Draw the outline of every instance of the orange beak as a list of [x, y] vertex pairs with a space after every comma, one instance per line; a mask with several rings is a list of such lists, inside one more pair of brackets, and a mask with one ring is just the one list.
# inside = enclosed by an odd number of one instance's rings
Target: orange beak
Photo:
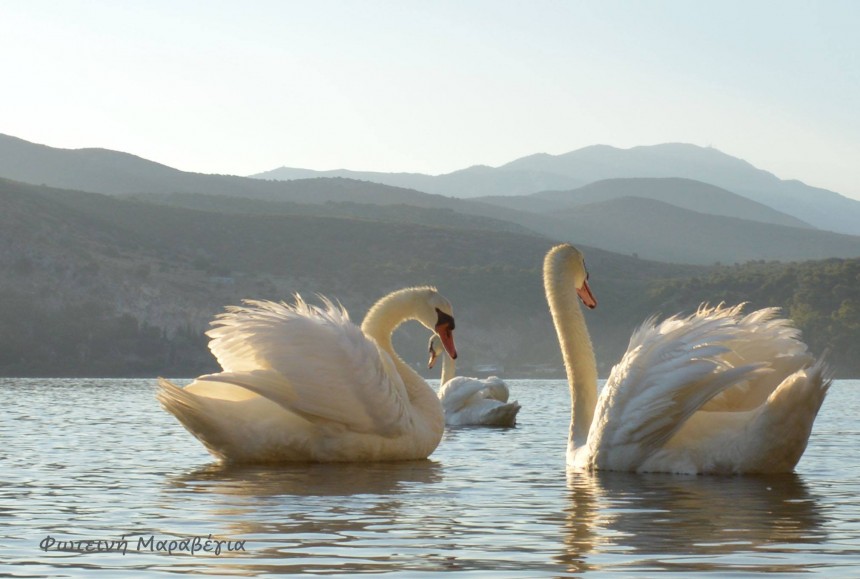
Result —
[[593, 295], [587, 282], [588, 281], [584, 281], [582, 287], [576, 290], [579, 297], [585, 306], [591, 309], [596, 308], [597, 302]]
[[457, 353], [454, 342], [453, 335], [453, 331], [448, 324], [438, 324], [435, 329], [441, 340], [444, 348], [450, 357], [453, 359], [457, 359]]
[[453, 331], [455, 327], [455, 323], [452, 316], [443, 312], [437, 308], [438, 319], [434, 329], [441, 340], [444, 348], [452, 359], [457, 359], [457, 352], [454, 344]]

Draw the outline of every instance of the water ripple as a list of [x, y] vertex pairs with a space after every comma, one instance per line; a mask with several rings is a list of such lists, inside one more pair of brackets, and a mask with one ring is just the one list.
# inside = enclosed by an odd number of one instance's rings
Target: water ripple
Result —
[[[44, 380], [0, 379], [0, 404], [5, 412], [0, 429], [0, 549], [13, 577], [107, 577], [174, 576], [179, 573], [237, 576], [308, 573], [324, 575], [361, 573], [400, 574], [454, 572], [474, 576], [631, 577], [671, 571], [685, 576], [715, 572], [728, 576], [754, 574], [847, 577], [860, 575], [860, 518], [856, 418], [860, 382], [839, 381], [826, 402], [797, 474], [775, 477], [712, 477], [565, 473], [564, 454], [568, 415], [567, 385], [558, 381], [510, 381], [510, 387], [523, 406], [517, 429], [450, 429], [429, 461], [363, 465], [290, 465], [273, 468], [219, 466], [155, 401], [151, 380]], [[244, 542], [244, 549], [230, 552], [169, 552], [145, 547], [148, 541], [180, 541], [193, 539]], [[38, 548], [48, 536], [58, 541], [128, 541], [127, 552], [62, 552]]]

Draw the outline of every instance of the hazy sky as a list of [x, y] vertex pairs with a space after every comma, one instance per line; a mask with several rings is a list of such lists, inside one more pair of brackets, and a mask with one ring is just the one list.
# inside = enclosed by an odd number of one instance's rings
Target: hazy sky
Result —
[[557, 154], [599, 143], [623, 148], [677, 141], [714, 147], [776, 174], [860, 198], [860, 1], [774, 1], [629, 1], [371, 0], [234, 1], [0, 0], [0, 132], [56, 147], [104, 147], [128, 152], [184, 170], [247, 175], [284, 165], [307, 168], [445, 173], [475, 164], [498, 165], [535, 152]]

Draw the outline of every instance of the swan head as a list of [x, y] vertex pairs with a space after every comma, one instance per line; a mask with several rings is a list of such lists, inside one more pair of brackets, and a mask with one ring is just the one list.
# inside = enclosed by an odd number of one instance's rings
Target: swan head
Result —
[[426, 299], [419, 309], [416, 317], [418, 321], [433, 331], [440, 341], [442, 346], [452, 359], [457, 359], [457, 351], [454, 343], [453, 332], [455, 325], [453, 314], [453, 309], [449, 301], [438, 293], [434, 288], [424, 288], [422, 293], [426, 292], [424, 296]]
[[428, 365], [428, 369], [432, 369], [442, 349], [441, 338], [435, 333], [431, 335], [428, 345], [429, 355]]
[[560, 257], [564, 266], [572, 272], [575, 290], [579, 298], [586, 307], [593, 309], [597, 306], [597, 302], [591, 291], [588, 283], [589, 277], [585, 262], [585, 258], [582, 252], [572, 245], [566, 244], [562, 244], [555, 247], [549, 252], [548, 257]]

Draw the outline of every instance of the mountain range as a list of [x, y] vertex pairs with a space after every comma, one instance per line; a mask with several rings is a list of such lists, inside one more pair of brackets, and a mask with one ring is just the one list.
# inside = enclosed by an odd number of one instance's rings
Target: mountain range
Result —
[[[812, 187], [795, 180], [782, 180], [770, 173], [756, 168], [747, 162], [714, 149], [685, 144], [673, 143], [622, 149], [601, 145], [588, 147], [560, 155], [536, 154], [511, 161], [496, 168], [482, 166], [437, 176], [409, 174], [361, 173], [328, 170], [324, 175], [351, 177], [441, 194], [464, 197], [521, 195], [548, 190], [572, 189], [601, 180], [623, 178], [686, 178], [717, 186], [780, 211], [818, 228], [860, 236], [860, 202], [825, 189]], [[259, 178], [284, 180], [313, 176], [314, 172], [283, 167], [255, 175]]]
[[551, 215], [560, 210], [570, 210], [577, 206], [603, 202], [625, 197], [637, 197], [650, 199], [703, 214], [730, 217], [793, 227], [810, 228], [809, 224], [801, 220], [721, 188], [698, 181], [680, 178], [617, 178], [597, 181], [585, 186], [571, 190], [559, 191], [546, 191], [529, 195], [478, 197], [476, 200], [520, 210], [527, 210]]
[[[248, 298], [287, 299], [296, 291], [310, 298], [317, 292], [339, 299], [358, 320], [379, 295], [405, 285], [434, 284], [456, 304], [463, 370], [500, 362], [522, 374], [559, 373], [559, 352], [542, 291], [540, 268], [544, 252], [561, 239], [574, 242], [585, 250], [600, 308], [588, 314], [601, 371], [620, 355], [633, 328], [651, 314], [689, 310], [703, 301], [752, 300], [757, 306], [781, 305], [798, 320], [816, 351], [835, 349], [834, 359], [844, 371], [860, 371], [851, 344], [860, 343], [860, 305], [855, 272], [860, 270], [860, 237], [824, 230], [815, 224], [731, 190], [688, 177], [626, 176], [565, 184], [513, 196], [487, 186], [488, 195], [466, 199], [344, 177], [321, 177], [283, 181], [184, 172], [128, 154], [99, 149], [63, 150], [0, 135], [0, 270], [0, 373], [66, 375], [196, 374], [215, 369], [202, 335], [208, 321], [226, 305]], [[426, 332], [409, 326], [397, 338], [407, 359], [420, 365], [426, 352]], [[485, 167], [470, 174], [490, 174], [501, 183], [504, 173]], [[771, 260], [820, 259], [824, 261], [782, 264]], [[520, 167], [521, 175], [542, 175], [546, 172]], [[553, 158], [536, 156], [537, 165], [554, 162]]]
[[[125, 153], [98, 149], [64, 150], [0, 135], [0, 176], [25, 182], [116, 195], [133, 195], [140, 199], [199, 208], [202, 204], [239, 207], [262, 201], [294, 204], [277, 206], [277, 213], [353, 216], [386, 221], [396, 212], [401, 221], [443, 226], [446, 221], [511, 231], [527, 231], [553, 239], [583, 244], [649, 259], [694, 264], [731, 263], [752, 260], [794, 260], [860, 256], [860, 237], [836, 233], [838, 226], [828, 228], [743, 194], [688, 177], [611, 177], [566, 190], [544, 190], [516, 196], [503, 188], [509, 175], [529, 176], [533, 187], [585, 181], [612, 173], [631, 174], [669, 172], [673, 163], [678, 173], [727, 182], [739, 189], [794, 186], [717, 151], [685, 145], [670, 145], [621, 151], [607, 147], [592, 147], [561, 156], [532, 155], [495, 169], [484, 166], [437, 177], [394, 173], [393, 182], [445, 183], [466, 177], [484, 183], [471, 191], [495, 191], [495, 195], [461, 198], [388, 184], [343, 177], [317, 177], [282, 181], [184, 172]], [[860, 213], [854, 221], [849, 218], [860, 202], [808, 188], [806, 204], [828, 207], [835, 204], [832, 222], [849, 220], [860, 233]], [[351, 174], [385, 181], [386, 174]], [[801, 202], [796, 194], [788, 204]]]
[[[190, 209], [120, 197], [38, 186], [0, 179], [0, 269], [8, 273], [0, 282], [0, 362], [26, 373], [36, 365], [60, 358], [65, 368], [94, 359], [90, 342], [100, 334], [93, 329], [106, 324], [108, 331], [118, 331], [111, 315], [130, 316], [171, 336], [189, 327], [199, 333], [222, 307], [248, 297], [285, 300], [297, 292], [311, 299], [318, 292], [341, 301], [359, 322], [373, 301], [385, 293], [404, 286], [434, 284], [458, 307], [458, 339], [462, 341], [463, 367], [507, 360], [513, 367], [554, 363], [558, 353], [541, 286], [540, 264], [553, 241], [534, 235], [474, 228], [465, 229], [339, 217]], [[645, 261], [587, 247], [590, 263], [601, 272], [601, 310], [592, 318], [604, 326], [596, 348], [607, 355], [622, 348], [647, 292], [648, 281], [688, 275], [700, 269]], [[411, 349], [411, 361], [425, 361], [427, 333], [408, 326], [399, 339]], [[63, 356], [41, 352], [65, 335], [74, 342]], [[33, 328], [20, 318], [22, 311], [44, 321]], [[212, 366], [188, 366], [173, 371], [212, 371]], [[165, 372], [175, 360], [165, 355]], [[624, 294], [636, 287], [634, 300]]]

